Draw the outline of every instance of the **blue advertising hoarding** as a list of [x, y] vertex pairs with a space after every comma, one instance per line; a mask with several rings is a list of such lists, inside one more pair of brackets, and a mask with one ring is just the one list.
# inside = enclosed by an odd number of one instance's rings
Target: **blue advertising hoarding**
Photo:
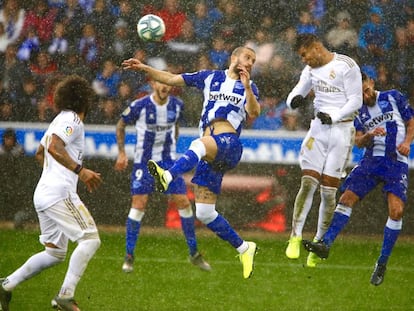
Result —
[[[301, 143], [305, 135], [303, 131], [290, 132], [286, 131], [267, 131], [245, 130], [241, 137], [244, 148], [242, 162], [259, 163], [297, 164]], [[115, 132], [115, 126], [101, 125], [85, 125], [85, 156], [88, 157], [116, 158], [118, 152], [117, 148]], [[0, 122], [0, 136], [6, 128], [14, 128], [16, 132], [19, 143], [23, 145], [27, 155], [34, 155], [42, 136], [48, 125], [49, 124], [42, 123]], [[193, 139], [198, 136], [198, 130], [194, 128], [180, 128], [180, 137], [177, 144], [177, 153], [183, 153], [187, 148]], [[127, 128], [125, 146], [126, 151], [129, 157], [132, 158], [136, 139], [135, 129], [131, 126]], [[351, 157], [350, 165], [355, 164], [361, 157], [363, 150], [354, 147]], [[412, 148], [410, 159], [410, 167], [414, 167], [414, 153]]]

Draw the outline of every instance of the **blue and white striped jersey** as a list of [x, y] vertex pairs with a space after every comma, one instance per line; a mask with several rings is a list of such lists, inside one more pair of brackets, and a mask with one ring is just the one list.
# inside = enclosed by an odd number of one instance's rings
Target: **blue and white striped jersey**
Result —
[[[187, 73], [181, 74], [187, 86], [193, 86], [203, 90], [204, 97], [203, 108], [199, 125], [200, 136], [211, 122], [216, 119], [223, 119], [229, 121], [240, 136], [242, 125], [246, 118], [246, 112], [245, 107], [246, 101], [245, 90], [241, 81], [229, 78], [228, 74], [228, 70], [223, 71], [211, 70], [203, 70], [193, 73]], [[258, 98], [258, 90], [256, 85], [251, 80], [251, 84], [254, 95]]]
[[401, 162], [407, 163], [407, 157], [398, 153], [397, 147], [404, 139], [406, 135], [406, 128], [405, 123], [414, 116], [414, 111], [410, 105], [408, 99], [402, 94], [396, 90], [390, 90], [377, 93], [376, 105], [372, 107], [365, 105], [362, 106], [357, 117], [354, 122], [357, 131], [367, 132], [375, 128], [380, 127], [386, 128], [386, 136], [375, 136], [371, 145], [365, 149], [364, 157], [380, 156], [393, 158]]
[[137, 132], [137, 140], [135, 148], [134, 163], [146, 163], [150, 159], [157, 161], [175, 160], [176, 156], [176, 125], [183, 111], [183, 101], [173, 96], [169, 96], [167, 103], [161, 106], [155, 102], [151, 94], [134, 101], [126, 108], [122, 114], [123, 121], [127, 124], [134, 124]]

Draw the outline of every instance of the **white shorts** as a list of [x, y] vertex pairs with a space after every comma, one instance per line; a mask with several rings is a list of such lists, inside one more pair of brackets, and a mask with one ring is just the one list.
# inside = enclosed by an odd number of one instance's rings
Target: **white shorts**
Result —
[[352, 121], [346, 122], [341, 122], [330, 125], [323, 125], [317, 117], [311, 121], [310, 128], [305, 138], [302, 143], [299, 157], [299, 161], [301, 169], [312, 170], [322, 174], [337, 178], [342, 178], [349, 160], [354, 143], [355, 129]]
[[98, 231], [95, 223], [90, 213], [76, 193], [72, 193], [68, 198], [58, 202], [52, 206], [44, 210], [38, 212], [41, 234], [39, 238], [41, 244], [52, 243], [62, 249], [67, 249], [68, 241], [69, 239], [74, 242], [82, 238], [86, 234], [94, 234], [98, 235]]

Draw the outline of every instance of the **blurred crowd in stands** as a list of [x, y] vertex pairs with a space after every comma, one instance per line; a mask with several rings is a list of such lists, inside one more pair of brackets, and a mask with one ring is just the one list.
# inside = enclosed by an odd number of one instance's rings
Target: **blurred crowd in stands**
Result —
[[[0, 0], [0, 121], [49, 122], [54, 115], [53, 92], [56, 83], [66, 75], [73, 73], [80, 74], [90, 81], [97, 94], [96, 107], [88, 117], [87, 123], [115, 124], [121, 111], [133, 100], [150, 92], [145, 74], [120, 70], [120, 62], [133, 56], [158, 68], [177, 73], [195, 71], [201, 69], [222, 69], [227, 67], [230, 54], [235, 46], [246, 45], [256, 50], [257, 60], [251, 77], [259, 87], [262, 116], [247, 123], [247, 128], [298, 130], [307, 128], [312, 111], [291, 112], [286, 109], [285, 99], [298, 78], [303, 65], [291, 47], [298, 33], [310, 32], [319, 35], [332, 51], [349, 55], [357, 61], [364, 72], [374, 78], [379, 89], [397, 88], [414, 99], [414, 0], [335, 0], [292, 1], [272, 0], [253, 1], [241, 0], [72, 0]], [[140, 17], [149, 13], [159, 15], [166, 23], [166, 33], [161, 43], [146, 43], [140, 40], [136, 32], [136, 24]], [[177, 89], [173, 91], [187, 103], [182, 126], [197, 126], [202, 103], [202, 94], [193, 88]]]

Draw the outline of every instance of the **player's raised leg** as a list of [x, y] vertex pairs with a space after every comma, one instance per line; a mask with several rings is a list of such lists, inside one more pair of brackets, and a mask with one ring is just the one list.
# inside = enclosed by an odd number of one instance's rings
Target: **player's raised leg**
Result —
[[206, 154], [206, 148], [204, 144], [200, 139], [196, 139], [190, 144], [189, 148], [184, 155], [179, 158], [169, 170], [164, 170], [153, 160], [148, 160], [148, 168], [155, 181], [156, 190], [160, 192], [165, 192], [168, 188], [169, 183], [174, 179], [183, 174], [192, 170], [198, 163]]

